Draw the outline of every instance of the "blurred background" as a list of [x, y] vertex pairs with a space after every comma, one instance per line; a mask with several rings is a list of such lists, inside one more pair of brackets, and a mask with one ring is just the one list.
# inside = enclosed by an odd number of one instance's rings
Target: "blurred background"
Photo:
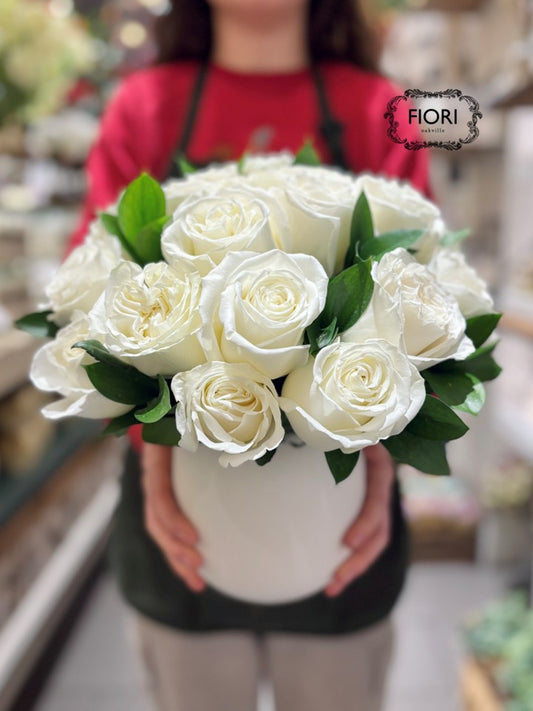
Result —
[[[38, 411], [47, 398], [27, 384], [27, 371], [37, 343], [12, 327], [12, 319], [34, 309], [43, 296], [43, 288], [61, 260], [67, 238], [75, 226], [85, 187], [83, 166], [106, 101], [120, 77], [154, 58], [150, 30], [154, 19], [167, 11], [166, 0], [0, 0], [0, 710], [73, 711], [148, 711], [150, 704], [140, 680], [125, 609], [107, 574], [102, 557], [116, 494], [123, 442], [99, 439], [98, 426], [82, 420], [58, 424], [43, 420]], [[379, 29], [382, 71], [405, 87], [427, 89], [459, 88], [479, 101], [483, 113], [479, 139], [457, 152], [431, 149], [434, 194], [451, 229], [472, 228], [465, 249], [490, 286], [499, 310], [505, 311], [496, 355], [505, 372], [488, 390], [488, 404], [479, 418], [470, 418], [471, 433], [449, 449], [454, 476], [444, 481], [401, 470], [405, 506], [412, 532], [414, 564], [396, 615], [398, 638], [385, 711], [533, 710], [533, 613], [531, 609], [533, 454], [533, 18], [532, 0], [367, 0], [368, 9]], [[272, 709], [268, 687], [261, 690], [260, 711]]]

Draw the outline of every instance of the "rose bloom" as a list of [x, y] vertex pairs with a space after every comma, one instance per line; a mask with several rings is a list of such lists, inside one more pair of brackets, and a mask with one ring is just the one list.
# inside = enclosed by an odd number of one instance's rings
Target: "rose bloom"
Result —
[[494, 303], [488, 291], [486, 283], [478, 276], [476, 272], [466, 261], [464, 254], [458, 250], [442, 248], [436, 252], [429, 266], [435, 275], [438, 282], [444, 289], [454, 296], [458, 303], [462, 314], [467, 318], [489, 313], [493, 311]]
[[83, 366], [95, 362], [82, 348], [71, 348], [75, 343], [89, 339], [100, 338], [101, 334], [93, 331], [87, 315], [77, 311], [71, 323], [58, 331], [54, 340], [44, 345], [36, 352], [31, 366], [30, 375], [31, 380], [40, 390], [59, 393], [63, 398], [44, 407], [42, 411], [48, 419], [59, 419], [64, 417], [79, 416], [94, 419], [117, 417], [129, 411], [132, 406], [119, 403], [107, 399], [93, 387]]
[[425, 400], [425, 388], [423, 379], [404, 352], [384, 340], [374, 339], [361, 344], [337, 342], [323, 349], [303, 367], [291, 372], [284, 383], [280, 405], [295, 432], [306, 444], [323, 451], [340, 449], [345, 453], [353, 453], [401, 432], [416, 415]]
[[201, 197], [211, 195], [230, 185], [237, 186], [245, 182], [243, 176], [239, 175], [236, 162], [222, 165], [214, 165], [206, 169], [186, 174], [184, 178], [169, 180], [162, 186], [165, 194], [167, 214], [172, 215], [187, 198], [196, 197], [197, 199]]
[[284, 435], [276, 392], [271, 380], [247, 364], [239, 363], [211, 362], [176, 375], [172, 380], [171, 387], [177, 401], [176, 414], [177, 428], [181, 435], [180, 447], [194, 452], [200, 443], [211, 449], [222, 452], [219, 461], [222, 466], [237, 466], [246, 461], [257, 459], [278, 446]]
[[172, 223], [165, 228], [161, 241], [162, 252], [169, 263], [186, 262], [192, 265], [203, 276], [207, 274], [231, 251], [243, 251], [264, 252], [276, 247], [269, 220], [269, 207], [253, 192], [243, 188], [221, 190], [214, 196], [186, 200], [175, 213]]
[[201, 278], [199, 274], [185, 265], [170, 266], [163, 262], [151, 263], [142, 268], [131, 262], [124, 262], [111, 273], [105, 292], [90, 314], [94, 328], [105, 333], [105, 344], [111, 353], [136, 367], [145, 374], [152, 376], [159, 374], [170, 376], [181, 370], [185, 370], [205, 361], [205, 355], [198, 339], [201, 322], [199, 308], [201, 289]]
[[414, 364], [421, 370], [449, 358], [463, 360], [474, 351], [473, 343], [465, 334], [466, 323], [455, 298], [439, 285], [433, 273], [424, 265], [420, 264], [405, 249], [396, 249], [384, 255], [379, 263], [374, 263], [372, 270], [374, 280], [387, 291], [401, 312], [403, 319], [403, 334], [407, 352]]
[[365, 192], [371, 212], [376, 235], [401, 229], [416, 230], [423, 230], [423, 234], [411, 248], [417, 250], [416, 258], [419, 262], [426, 263], [431, 259], [432, 254], [445, 230], [445, 226], [440, 211], [437, 206], [426, 198], [409, 184], [400, 182], [371, 175], [362, 175], [356, 179], [357, 193]]
[[106, 231], [99, 218], [91, 223], [89, 234], [83, 244], [79, 246], [69, 255], [45, 290], [48, 301], [42, 308], [50, 308], [53, 312], [53, 320], [59, 325], [68, 324], [75, 310], [88, 313], [104, 290], [111, 271], [121, 262], [121, 246], [118, 240]]
[[204, 278], [200, 309], [204, 323], [201, 340], [209, 360], [224, 360], [230, 362], [246, 362], [270, 378], [276, 378], [284, 375], [307, 361], [309, 346], [303, 344], [305, 330], [317, 317], [324, 308], [329, 278], [315, 257], [304, 254], [289, 255], [276, 249], [263, 254], [243, 252], [227, 255], [221, 263]]

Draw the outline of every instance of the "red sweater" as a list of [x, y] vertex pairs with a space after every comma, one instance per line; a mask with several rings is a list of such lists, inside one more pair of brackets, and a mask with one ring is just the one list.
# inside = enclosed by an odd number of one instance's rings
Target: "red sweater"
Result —
[[[134, 73], [123, 82], [109, 104], [102, 120], [98, 138], [90, 154], [87, 166], [88, 191], [80, 224], [69, 243], [69, 249], [82, 242], [96, 211], [115, 201], [120, 191], [144, 170], [161, 180], [166, 178], [171, 160], [182, 133], [191, 93], [199, 66], [192, 61], [156, 66]], [[309, 137], [326, 163], [330, 160], [326, 144], [319, 131], [320, 115], [315, 88], [309, 70], [285, 74], [243, 74], [213, 66], [208, 75], [186, 158], [193, 163], [238, 159], [245, 152], [273, 152], [285, 149], [297, 151]], [[344, 147], [349, 166], [355, 172], [368, 171], [405, 179], [424, 192], [429, 193], [427, 152], [409, 151], [386, 136], [387, 123], [383, 117], [388, 101], [402, 90], [386, 79], [346, 63], [328, 63], [321, 68], [331, 111], [344, 125]], [[136, 450], [141, 446], [140, 433], [136, 430], [131, 437]], [[415, 137], [415, 129], [402, 127], [403, 135]]]

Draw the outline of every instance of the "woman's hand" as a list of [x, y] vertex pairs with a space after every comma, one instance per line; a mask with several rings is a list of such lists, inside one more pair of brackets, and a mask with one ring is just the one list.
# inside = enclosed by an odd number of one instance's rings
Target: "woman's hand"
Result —
[[162, 551], [170, 567], [187, 585], [193, 592], [201, 592], [205, 587], [205, 583], [197, 572], [203, 560], [196, 547], [198, 536], [196, 530], [180, 509], [173, 491], [171, 481], [171, 448], [159, 445], [145, 444], [142, 453], [142, 481], [144, 493], [144, 520], [146, 529], [151, 537]]
[[391, 458], [384, 446], [379, 444], [362, 450], [366, 460], [367, 474], [367, 491], [361, 512], [345, 534], [343, 542], [353, 550], [352, 554], [334, 573], [331, 581], [325, 590], [326, 596], [333, 597], [341, 593], [349, 583], [366, 571], [387, 546], [390, 536], [390, 505], [392, 485], [394, 480], [394, 466]]

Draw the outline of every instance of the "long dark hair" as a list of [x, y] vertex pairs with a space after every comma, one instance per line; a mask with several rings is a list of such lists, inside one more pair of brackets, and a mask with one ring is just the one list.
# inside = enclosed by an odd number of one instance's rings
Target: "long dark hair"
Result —
[[[361, 6], [360, 0], [310, 0], [308, 26], [309, 55], [313, 61], [330, 60], [346, 61], [371, 71], [377, 71], [378, 53], [376, 37], [369, 24]], [[167, 62], [188, 59], [205, 60], [210, 56], [212, 40], [211, 23], [211, 11], [207, 0], [172, 0], [170, 12], [159, 18], [155, 27], [155, 37], [158, 49], [157, 62]]]

